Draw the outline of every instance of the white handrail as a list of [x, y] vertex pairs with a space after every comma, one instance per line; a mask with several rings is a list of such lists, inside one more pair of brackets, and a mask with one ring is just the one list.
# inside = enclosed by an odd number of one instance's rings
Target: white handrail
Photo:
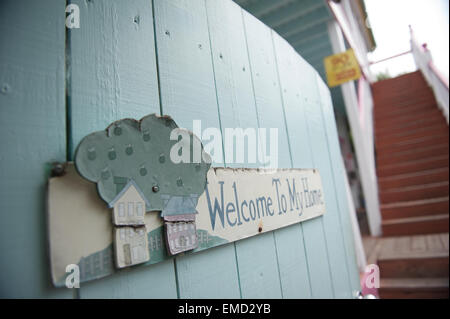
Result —
[[448, 81], [438, 70], [434, 65], [430, 51], [427, 49], [426, 45], [419, 45], [417, 41], [414, 36], [412, 28], [410, 26], [411, 42], [411, 51], [413, 55], [416, 65], [421, 72], [432, 89], [437, 102], [438, 106], [442, 111], [445, 117], [448, 125], [449, 121], [449, 86]]

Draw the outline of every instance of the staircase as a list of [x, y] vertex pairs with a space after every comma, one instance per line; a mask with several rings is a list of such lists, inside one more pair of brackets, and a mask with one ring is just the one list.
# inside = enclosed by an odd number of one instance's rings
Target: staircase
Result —
[[421, 72], [417, 71], [394, 78], [373, 83], [375, 135], [378, 180], [381, 208], [383, 237], [376, 242], [376, 263], [380, 266], [381, 279], [380, 298], [448, 297], [448, 259], [449, 205], [449, 135], [448, 126], [436, 103], [432, 90], [427, 84]]

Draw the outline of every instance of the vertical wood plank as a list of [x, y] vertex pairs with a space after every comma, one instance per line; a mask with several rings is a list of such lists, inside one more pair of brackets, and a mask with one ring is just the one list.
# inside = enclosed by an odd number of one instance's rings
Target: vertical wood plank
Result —
[[276, 298], [283, 298], [282, 294], [278, 268], [278, 261], [273, 231], [260, 235], [236, 242], [236, 254], [239, 266], [239, 277], [241, 288], [242, 298], [261, 298], [265, 299]]
[[[266, 296], [292, 298], [309, 297], [311, 293], [304, 248], [302, 228], [299, 224], [291, 227], [284, 228], [253, 239], [236, 243], [240, 275], [240, 279], [243, 296], [254, 297]], [[242, 10], [250, 63], [259, 127], [268, 129], [273, 128], [278, 128], [278, 167], [284, 168], [292, 166], [291, 156], [289, 146], [289, 140], [287, 135], [282, 102], [281, 98], [271, 30], [255, 18], [246, 12]], [[273, 240], [269, 239], [269, 234], [273, 234]], [[260, 270], [259, 278], [255, 269]], [[276, 259], [276, 263], [270, 261]]]
[[[298, 54], [290, 45], [289, 43], [273, 32], [273, 37], [276, 55], [284, 108], [286, 116], [286, 122], [291, 148], [293, 163], [294, 168], [315, 168], [311, 152], [310, 140], [307, 127], [307, 114], [305, 114], [305, 97], [310, 97], [316, 94], [314, 87], [309, 84], [315, 80], [315, 74], [311, 66], [302, 58]], [[311, 283], [312, 298], [329, 298], [333, 297], [333, 291], [331, 282], [330, 269], [325, 238], [323, 231], [323, 223], [322, 216], [318, 218], [297, 225], [303, 229], [305, 247], [308, 265], [308, 272], [304, 275], [308, 275]], [[300, 284], [295, 280], [290, 280], [293, 290]], [[301, 77], [306, 79], [303, 83]], [[299, 86], [300, 82], [304, 86]], [[292, 273], [291, 269], [288, 274]]]
[[71, 29], [69, 58], [70, 70], [70, 98], [72, 131], [71, 138], [74, 149], [83, 137], [95, 130], [105, 129], [111, 122], [128, 117], [138, 119], [145, 115], [152, 113], [159, 113], [159, 103], [153, 27], [152, 5], [151, 0], [136, 0], [131, 2], [118, 0], [72, 0], [71, 2], [78, 5], [80, 9], [80, 29]]
[[[203, 0], [172, 0], [166, 1], [154, 0], [155, 14], [155, 28], [157, 42], [162, 111], [165, 114], [173, 116], [179, 126], [193, 130], [193, 120], [201, 120], [202, 129], [210, 127], [220, 129], [220, 122], [216, 97], [208, 29], [205, 4]], [[223, 165], [223, 161], [215, 161], [214, 165]]]
[[74, 292], [69, 289], [52, 287], [48, 260], [45, 207], [46, 187], [45, 164], [54, 161], [64, 161], [66, 156], [65, 100], [64, 95], [65, 5], [65, 1], [49, 0], [37, 1], [2, 1], [0, 8], [0, 95], [0, 144], [2, 145], [0, 179], [0, 212], [2, 219], [0, 226], [0, 249], [2, 253], [0, 260], [0, 298], [71, 298]]
[[[155, 28], [157, 43], [162, 112], [172, 116], [179, 126], [192, 129], [194, 120], [201, 120], [202, 129], [210, 127], [221, 129], [215, 87], [205, 3], [201, 0], [154, 0], [155, 16]], [[234, 245], [230, 244], [215, 248], [202, 253], [176, 257], [179, 298], [240, 298], [238, 277]], [[220, 160], [213, 165], [224, 165]]]
[[[331, 273], [331, 280], [335, 298], [351, 298], [351, 288], [344, 243], [342, 234], [343, 230], [340, 223], [339, 210], [333, 182], [332, 159], [329, 155], [328, 144], [325, 125], [322, 115], [321, 102], [318, 92], [317, 81], [311, 80], [315, 77], [301, 77], [299, 86], [315, 93], [311, 95], [307, 94], [303, 95], [305, 110], [307, 117], [307, 124], [314, 165], [319, 170], [322, 180], [327, 211], [323, 216], [323, 225], [328, 253]], [[317, 72], [313, 71], [316, 75], [318, 78]]]
[[[217, 98], [222, 127], [223, 137], [227, 128], [258, 128], [257, 114], [253, 91], [246, 41], [240, 7], [231, 1], [211, 1], [205, 0], [206, 4], [212, 56]], [[248, 157], [244, 157], [245, 163], [235, 163], [237, 152], [244, 151], [237, 149], [234, 143], [231, 149], [224, 145], [225, 167], [258, 167], [257, 158], [255, 163], [250, 163]], [[233, 243], [238, 276], [243, 276], [239, 269], [239, 260], [236, 247], [237, 243]], [[241, 283], [238, 277], [239, 295], [242, 298]], [[273, 244], [273, 240], [269, 237], [269, 243]], [[275, 261], [275, 253], [271, 259]], [[258, 274], [257, 280], [261, 279]], [[231, 156], [230, 151], [235, 156]]]
[[[105, 129], [111, 122], [127, 117], [138, 119], [150, 113], [159, 113], [159, 104], [154, 39], [152, 4], [150, 0], [139, 0], [128, 2], [118, 0], [96, 0], [92, 1], [74, 0], [80, 9], [80, 29], [71, 29], [69, 58], [70, 74], [69, 106], [71, 113], [71, 145], [74, 149], [83, 137], [93, 131]], [[112, 276], [83, 285], [80, 289], [80, 297], [85, 298], [95, 297], [102, 298], [150, 298], [154, 297], [169, 298], [176, 297], [176, 283], [173, 262], [169, 261], [159, 265], [155, 265], [136, 270], [120, 272]]]
[[342, 227], [342, 232], [344, 240], [350, 279], [353, 292], [361, 290], [359, 278], [359, 272], [357, 262], [355, 246], [353, 238], [353, 231], [349, 214], [350, 214], [349, 205], [347, 198], [346, 190], [344, 186], [348, 182], [346, 178], [346, 171], [344, 165], [339, 142], [336, 123], [330, 92], [322, 79], [318, 75], [317, 79], [320, 98], [321, 98], [322, 110], [328, 142], [330, 161], [332, 165], [335, 189], [338, 203], [340, 220]]
[[[222, 134], [224, 137], [226, 128], [249, 128], [258, 129], [258, 124], [256, 106], [254, 98], [252, 82], [243, 22], [240, 7], [232, 1], [212, 1], [206, 0], [207, 12], [213, 63], [217, 97], [222, 128]], [[247, 156], [244, 163], [236, 163], [232, 160], [225, 159], [225, 165], [228, 167], [258, 167], [257, 158], [255, 163], [251, 163]], [[244, 151], [236, 149], [236, 144], [233, 144], [234, 148], [229, 150], [225, 147], [225, 156], [227, 152], [232, 151], [236, 160], [236, 153]]]

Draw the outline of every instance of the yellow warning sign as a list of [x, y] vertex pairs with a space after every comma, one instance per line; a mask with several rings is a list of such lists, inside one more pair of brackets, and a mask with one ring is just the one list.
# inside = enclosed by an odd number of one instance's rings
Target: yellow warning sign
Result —
[[357, 60], [354, 53], [353, 49], [350, 49], [345, 52], [329, 56], [324, 58], [324, 63], [326, 72], [327, 80], [329, 87], [334, 87], [343, 83], [360, 78], [361, 74], [360, 68]]

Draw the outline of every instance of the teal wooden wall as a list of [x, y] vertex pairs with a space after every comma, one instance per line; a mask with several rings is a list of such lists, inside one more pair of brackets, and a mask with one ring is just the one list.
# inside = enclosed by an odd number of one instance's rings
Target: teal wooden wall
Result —
[[[328, 32], [327, 24], [335, 18], [328, 7], [326, 0], [233, 0], [238, 4], [267, 25], [288, 41], [291, 45], [308, 63], [314, 67], [324, 81], [326, 81], [326, 76], [323, 61], [325, 57], [334, 54]], [[346, 110], [340, 86], [331, 89], [334, 109], [342, 116], [346, 117]]]
[[[344, 170], [338, 142], [330, 93], [317, 72], [279, 35], [233, 2], [226, 0], [70, 0], [80, 7], [81, 28], [65, 30], [65, 2], [60, 0], [20, 1], [7, 0], [0, 3], [0, 120], [1, 162], [0, 179], [0, 250], [0, 297], [81, 298], [350, 298], [354, 290], [360, 290], [344, 183]], [[45, 194], [45, 164], [49, 162], [71, 160], [75, 148], [81, 138], [90, 132], [104, 129], [110, 122], [126, 117], [139, 118], [153, 112], [171, 115], [180, 126], [192, 128], [192, 120], [200, 118], [203, 127], [275, 127], [279, 129], [279, 167], [319, 168], [323, 180], [327, 210], [323, 217], [188, 256], [181, 256], [159, 264], [120, 272], [110, 277], [83, 284], [79, 290], [55, 289], [50, 283], [46, 241]], [[224, 161], [218, 165], [235, 166]]]

